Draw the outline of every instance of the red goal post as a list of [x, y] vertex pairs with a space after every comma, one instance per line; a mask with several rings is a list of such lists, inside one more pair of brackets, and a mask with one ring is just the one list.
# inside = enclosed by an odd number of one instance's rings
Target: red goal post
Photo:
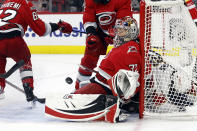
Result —
[[140, 115], [139, 113], [140, 118], [147, 117], [160, 117], [158, 118], [167, 117], [197, 117], [197, 57], [196, 49], [197, 41], [197, 28], [190, 15], [187, 8], [184, 4], [183, 0], [163, 1], [156, 1], [146, 0], [140, 2], [140, 38], [141, 50], [143, 59], [142, 62], [140, 98]]

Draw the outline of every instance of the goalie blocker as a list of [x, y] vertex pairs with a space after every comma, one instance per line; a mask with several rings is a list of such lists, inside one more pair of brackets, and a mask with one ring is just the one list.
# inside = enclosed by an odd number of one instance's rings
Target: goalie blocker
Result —
[[123, 113], [121, 110], [122, 103], [125, 103], [125, 101], [129, 100], [135, 93], [136, 88], [139, 86], [138, 80], [139, 74], [136, 72], [124, 70], [120, 70], [109, 80], [108, 80], [110, 84], [109, 84], [111, 89], [114, 95], [94, 94], [61, 94], [48, 96], [46, 99], [45, 112], [47, 115], [52, 116], [58, 118], [65, 119], [71, 121], [93, 121], [100, 120], [109, 122], [114, 123], [125, 120], [127, 118], [128, 114]]

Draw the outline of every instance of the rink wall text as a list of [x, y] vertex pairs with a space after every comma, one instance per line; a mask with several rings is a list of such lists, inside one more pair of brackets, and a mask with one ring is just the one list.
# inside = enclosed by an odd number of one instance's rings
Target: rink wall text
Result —
[[[70, 34], [64, 34], [59, 31], [56, 31], [44, 37], [39, 37], [35, 32], [34, 33], [30, 27], [29, 26], [26, 32], [24, 37], [31, 51], [31, 53], [36, 54], [82, 54], [84, 53], [85, 43], [86, 34], [80, 32], [84, 32], [84, 29], [82, 21], [83, 14], [39, 14], [39, 17], [44, 21], [47, 23], [53, 22], [51, 23], [57, 23], [60, 19], [69, 23], [72, 24], [74, 30], [78, 30], [79, 32], [73, 32]], [[138, 22], [139, 20], [139, 16], [138, 14], [134, 14], [134, 18], [135, 17]], [[109, 47], [109, 51], [111, 48], [112, 47]]]

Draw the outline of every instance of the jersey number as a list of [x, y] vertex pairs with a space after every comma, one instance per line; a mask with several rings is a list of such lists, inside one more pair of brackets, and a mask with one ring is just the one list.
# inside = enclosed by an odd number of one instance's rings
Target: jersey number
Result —
[[37, 20], [38, 18], [38, 16], [36, 12], [32, 12], [33, 20]]
[[16, 16], [17, 12], [14, 10], [9, 9], [3, 12], [3, 10], [0, 10], [0, 14], [4, 13], [6, 15], [8, 15], [3, 18], [1, 19], [4, 21], [8, 21], [12, 19]]
[[3, 11], [5, 10], [0, 10], [0, 16], [3, 12], [6, 16], [0, 19], [0, 26], [2, 26], [8, 23], [6, 22], [14, 18], [15, 18], [15, 17], [17, 13], [15, 10], [7, 9], [9, 10]]

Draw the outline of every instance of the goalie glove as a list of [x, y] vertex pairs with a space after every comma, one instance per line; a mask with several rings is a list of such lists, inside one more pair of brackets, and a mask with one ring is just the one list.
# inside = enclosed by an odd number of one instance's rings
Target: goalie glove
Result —
[[108, 84], [109, 84], [114, 96], [118, 96], [122, 101], [124, 103], [126, 103], [131, 97], [135, 95], [136, 88], [140, 85], [138, 81], [139, 75], [139, 74], [140, 73], [131, 71], [120, 69], [112, 78], [108, 80]]
[[70, 34], [72, 31], [72, 26], [68, 23], [61, 20], [58, 22], [58, 26], [61, 32], [64, 33]]

